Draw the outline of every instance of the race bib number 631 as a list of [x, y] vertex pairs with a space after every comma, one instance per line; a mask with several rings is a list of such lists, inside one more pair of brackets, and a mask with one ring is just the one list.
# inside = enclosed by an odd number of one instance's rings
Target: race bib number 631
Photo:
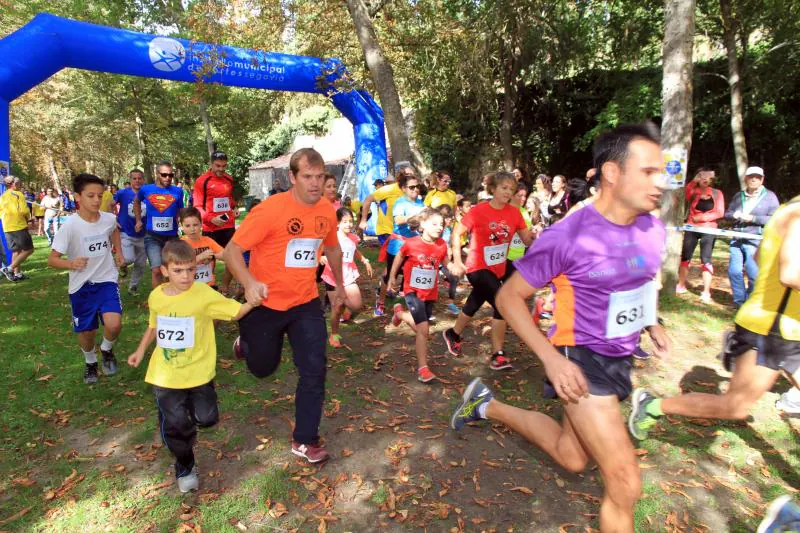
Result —
[[657, 321], [656, 317], [657, 311], [657, 289], [655, 281], [650, 281], [635, 289], [612, 293], [609, 298], [608, 315], [606, 329], [606, 337], [610, 339], [628, 336], [648, 326], [655, 325]]

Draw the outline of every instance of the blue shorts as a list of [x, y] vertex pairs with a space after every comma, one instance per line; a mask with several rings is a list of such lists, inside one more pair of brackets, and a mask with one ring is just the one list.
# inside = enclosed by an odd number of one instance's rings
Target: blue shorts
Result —
[[113, 313], [122, 314], [122, 309], [118, 283], [108, 282], [97, 283], [87, 282], [76, 292], [69, 295], [72, 311], [72, 316], [74, 332], [92, 331], [98, 329], [99, 321], [102, 321], [102, 313]]
[[178, 235], [164, 236], [148, 232], [144, 235], [144, 242], [145, 252], [152, 269], [158, 269], [162, 263], [162, 248], [171, 240], [178, 240]]
[[377, 235], [377, 238], [380, 245], [383, 246], [386, 241], [391, 237], [391, 234], [380, 234], [382, 235]]

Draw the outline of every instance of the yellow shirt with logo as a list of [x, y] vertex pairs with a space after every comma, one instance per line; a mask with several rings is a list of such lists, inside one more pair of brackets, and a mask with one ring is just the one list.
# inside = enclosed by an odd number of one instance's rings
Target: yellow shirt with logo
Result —
[[392, 183], [375, 190], [372, 196], [378, 204], [378, 219], [376, 225], [376, 235], [386, 235], [392, 233], [394, 226], [392, 211], [395, 203], [404, 194], [397, 183]]
[[115, 204], [114, 200], [113, 195], [110, 190], [105, 190], [102, 197], [101, 202], [100, 210], [106, 212], [114, 214], [115, 212]]
[[7, 191], [0, 196], [0, 215], [2, 222], [4, 232], [12, 232], [27, 229], [30, 212], [24, 194], [20, 191], [11, 189]]
[[231, 320], [239, 313], [241, 306], [239, 302], [225, 297], [204, 283], [195, 282], [189, 290], [174, 296], [165, 295], [163, 288], [167, 285], [162, 285], [151, 292], [148, 301], [150, 311], [149, 326], [155, 330], [157, 346], [150, 359], [145, 379], [147, 383], [165, 388], [184, 389], [200, 386], [208, 383], [215, 377], [216, 365], [216, 343], [213, 319]]
[[442, 205], [449, 205], [455, 212], [456, 204], [456, 193], [451, 188], [444, 191], [440, 191], [436, 189], [432, 189], [427, 194], [424, 200], [424, 204], [427, 206], [435, 209]]

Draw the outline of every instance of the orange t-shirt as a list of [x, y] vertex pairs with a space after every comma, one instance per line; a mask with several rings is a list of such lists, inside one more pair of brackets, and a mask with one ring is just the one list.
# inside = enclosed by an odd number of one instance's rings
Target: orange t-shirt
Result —
[[[202, 236], [197, 240], [192, 240], [185, 236], [181, 238], [189, 243], [194, 249], [196, 256], [210, 249], [215, 254], [221, 253], [223, 249], [220, 245], [208, 236]], [[195, 275], [195, 281], [205, 283], [209, 285], [214, 286], [216, 282], [214, 272], [217, 260], [213, 259], [205, 264], [198, 263]]]
[[308, 302], [319, 297], [316, 281], [316, 271], [322, 246], [338, 246], [336, 214], [329, 200], [322, 198], [313, 206], [302, 204], [295, 199], [293, 191], [269, 196], [249, 213], [231, 239], [244, 249], [250, 251], [249, 269], [253, 276], [268, 287], [268, 295], [262, 304], [271, 309], [282, 311]]

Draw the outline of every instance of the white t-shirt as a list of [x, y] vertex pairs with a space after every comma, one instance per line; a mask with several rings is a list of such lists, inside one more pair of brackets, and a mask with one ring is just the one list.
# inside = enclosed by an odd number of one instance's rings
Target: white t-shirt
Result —
[[54, 239], [52, 249], [59, 253], [67, 255], [71, 259], [82, 257], [88, 257], [87, 265], [83, 271], [69, 271], [69, 294], [74, 294], [88, 281], [96, 283], [118, 281], [118, 272], [113, 257], [111, 236], [116, 228], [116, 218], [112, 213], [100, 212], [100, 217], [97, 222], [91, 223], [84, 220], [77, 213], [69, 216]]
[[48, 217], [57, 215], [59, 209], [63, 209], [61, 197], [56, 197], [46, 196], [39, 202], [41, 206], [46, 208], [46, 214]]

